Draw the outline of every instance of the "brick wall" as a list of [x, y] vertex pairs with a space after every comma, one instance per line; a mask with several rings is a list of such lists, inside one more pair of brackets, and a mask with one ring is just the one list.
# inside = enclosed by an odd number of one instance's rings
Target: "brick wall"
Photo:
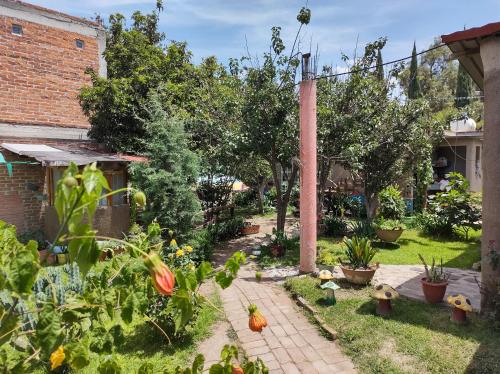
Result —
[[[98, 46], [95, 38], [14, 18], [0, 16], [0, 122], [78, 127], [89, 127], [88, 121], [82, 112], [77, 99], [80, 87], [91, 82], [84, 72], [88, 66], [98, 71], [99, 58]], [[22, 25], [23, 32], [21, 36], [12, 34], [12, 23]], [[83, 40], [85, 44], [83, 49], [76, 48], [76, 39]]]

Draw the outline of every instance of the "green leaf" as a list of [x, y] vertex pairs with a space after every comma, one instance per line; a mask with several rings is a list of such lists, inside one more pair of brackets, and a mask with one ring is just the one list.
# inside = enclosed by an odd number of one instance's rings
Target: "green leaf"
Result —
[[90, 352], [88, 346], [82, 343], [73, 343], [65, 346], [65, 351], [68, 352], [68, 356], [67, 361], [73, 369], [82, 369], [90, 364]]
[[114, 339], [111, 333], [107, 331], [104, 327], [97, 327], [92, 330], [92, 335], [90, 345], [90, 351], [98, 353], [111, 353], [113, 349]]
[[204, 356], [202, 354], [198, 354], [193, 362], [192, 369], [192, 373], [195, 374], [200, 374], [203, 372], [205, 360]]
[[193, 304], [190, 295], [188, 291], [183, 289], [179, 289], [171, 298], [172, 308], [174, 311], [174, 318], [175, 328], [176, 332], [186, 325], [193, 316]]
[[227, 274], [225, 271], [221, 271], [215, 274], [215, 280], [219, 285], [222, 289], [228, 288], [231, 285], [234, 278], [233, 277], [231, 274]]
[[103, 361], [102, 361], [98, 367], [98, 370], [99, 374], [121, 374], [122, 370], [120, 365], [116, 359], [112, 356], [106, 356]]
[[0, 322], [0, 347], [4, 344], [9, 341], [17, 325], [19, 320], [19, 316], [15, 313], [5, 312], [4, 316]]
[[34, 255], [31, 250], [27, 250], [23, 248], [23, 249], [15, 254], [15, 258], [11, 261], [9, 279], [12, 290], [21, 294], [26, 294], [31, 293], [32, 288], [37, 276], [39, 268], [38, 254]]
[[46, 356], [50, 355], [62, 341], [61, 328], [61, 321], [60, 316], [55, 307], [51, 302], [43, 306], [39, 316], [36, 328], [36, 336], [38, 345]]
[[133, 314], [136, 306], [138, 302], [137, 298], [134, 292], [131, 292], [127, 297], [124, 302], [122, 306], [121, 313], [122, 320], [126, 323], [129, 324], [132, 322], [133, 318]]
[[154, 374], [154, 368], [153, 364], [146, 362], [147, 363], [143, 363], [139, 368], [137, 372], [137, 374]]
[[211, 366], [209, 370], [209, 374], [224, 374], [224, 369], [222, 365], [218, 364], [215, 364]]
[[200, 283], [204, 280], [205, 280], [208, 275], [213, 271], [212, 265], [208, 262], [205, 261], [200, 264], [196, 270], [196, 275], [198, 283]]

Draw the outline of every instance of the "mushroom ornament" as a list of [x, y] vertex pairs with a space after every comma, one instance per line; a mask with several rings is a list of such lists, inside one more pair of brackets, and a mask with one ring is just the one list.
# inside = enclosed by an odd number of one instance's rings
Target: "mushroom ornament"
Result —
[[332, 281], [329, 281], [320, 286], [320, 287], [325, 290], [326, 288], [327, 292], [327, 303], [331, 305], [336, 305], [335, 290], [340, 289], [340, 288], [337, 284]]
[[330, 281], [334, 278], [332, 273], [328, 270], [321, 270], [319, 273], [318, 277], [320, 280], [322, 285]]
[[457, 294], [448, 296], [447, 301], [453, 307], [451, 316], [451, 320], [456, 323], [463, 324], [467, 321], [467, 317], [466, 312], [472, 312], [472, 307], [471, 303], [469, 299], [463, 295]]
[[378, 300], [378, 303], [376, 311], [377, 314], [383, 316], [388, 316], [392, 312], [392, 308], [391, 301], [399, 297], [399, 293], [391, 286], [387, 284], [378, 284], [374, 289], [373, 297]]

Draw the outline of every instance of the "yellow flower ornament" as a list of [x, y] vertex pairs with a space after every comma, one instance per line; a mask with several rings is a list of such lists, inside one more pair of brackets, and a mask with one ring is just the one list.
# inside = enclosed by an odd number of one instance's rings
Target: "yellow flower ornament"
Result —
[[179, 257], [180, 257], [184, 255], [184, 251], [182, 249], [178, 249], [176, 252], [176, 256]]
[[63, 346], [62, 345], [58, 347], [56, 351], [52, 352], [50, 356], [51, 370], [53, 370], [61, 366], [64, 361], [66, 356], [65, 355]]

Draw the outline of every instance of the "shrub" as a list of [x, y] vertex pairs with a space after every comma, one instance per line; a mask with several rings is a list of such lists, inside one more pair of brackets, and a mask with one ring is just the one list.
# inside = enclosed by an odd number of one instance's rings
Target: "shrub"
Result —
[[450, 183], [447, 187], [446, 191], [437, 193], [436, 195], [429, 198], [429, 202], [428, 213], [421, 215], [417, 221], [421, 224], [424, 232], [434, 235], [442, 235], [451, 236], [457, 231], [463, 233], [467, 241], [468, 235], [470, 229], [481, 229], [481, 212], [479, 207], [474, 204], [470, 194], [467, 190], [469, 185], [468, 181], [459, 173], [450, 173], [449, 178]]
[[379, 209], [378, 214], [388, 219], [401, 220], [405, 213], [406, 205], [404, 199], [402, 198], [400, 190], [394, 186], [389, 186], [381, 191], [379, 195]]
[[222, 241], [237, 237], [240, 233], [240, 231], [244, 226], [244, 221], [242, 217], [235, 217], [224, 221], [215, 223], [207, 227], [209, 231], [212, 234], [216, 241]]
[[326, 195], [324, 203], [326, 210], [334, 215], [338, 216], [342, 216], [346, 215], [354, 217], [361, 217], [366, 216], [366, 211], [364, 205], [362, 201], [361, 196], [355, 196], [345, 193], [335, 193]]
[[378, 217], [374, 224], [375, 227], [381, 230], [390, 230], [401, 229], [405, 229], [405, 225], [400, 220], [392, 219], [386, 219], [383, 217]]
[[323, 221], [326, 227], [325, 234], [330, 236], [339, 237], [345, 236], [348, 230], [348, 225], [345, 219], [341, 217], [333, 216], [326, 216]]
[[371, 222], [367, 220], [358, 220], [360, 221], [355, 221], [350, 224], [350, 231], [352, 231], [354, 236], [372, 238], [374, 238], [376, 235], [374, 228]]
[[264, 196], [264, 205], [267, 207], [276, 207], [277, 191], [275, 187], [273, 187], [267, 191]]
[[256, 191], [253, 189], [248, 189], [248, 190], [240, 192], [235, 193], [233, 199], [234, 204], [239, 207], [248, 207], [253, 206], [256, 202], [257, 197], [256, 195]]

